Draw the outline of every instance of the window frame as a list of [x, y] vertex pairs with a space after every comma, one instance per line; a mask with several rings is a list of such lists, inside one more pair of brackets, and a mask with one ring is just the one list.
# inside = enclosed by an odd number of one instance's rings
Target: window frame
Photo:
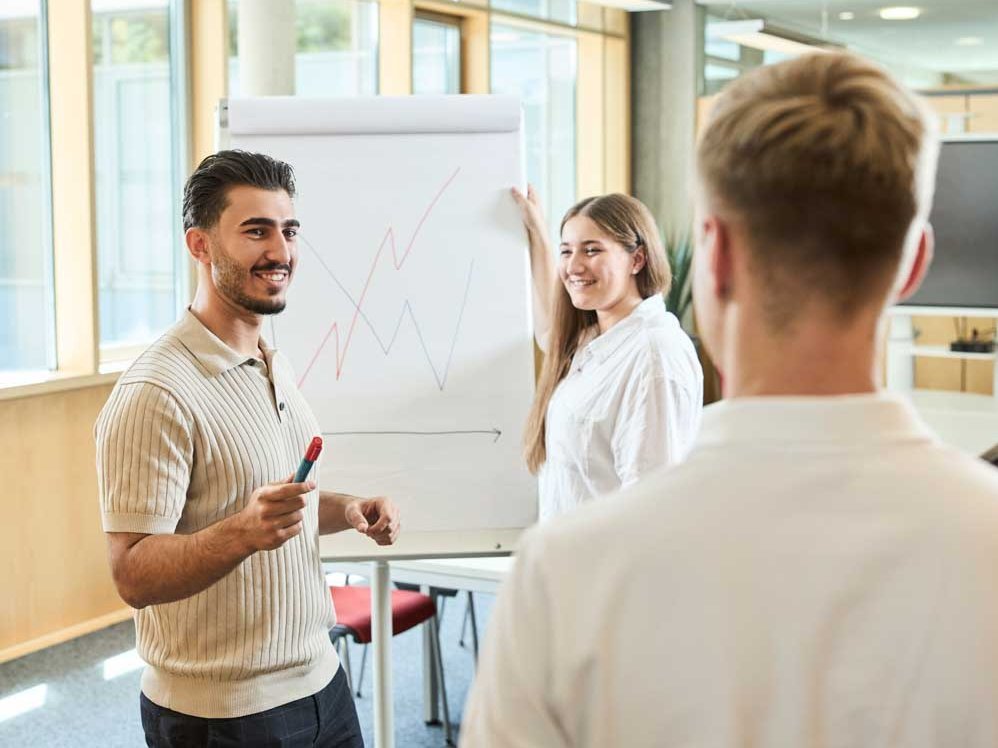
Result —
[[[441, 13], [433, 10], [420, 9], [417, 5], [414, 9], [412, 23], [413, 35], [412, 54], [415, 54], [415, 26], [417, 22], [429, 23], [452, 28], [456, 30], [458, 35], [458, 49], [457, 56], [458, 70], [458, 93], [465, 93], [466, 69], [465, 57], [466, 35], [465, 25], [461, 16]], [[410, 89], [415, 96], [415, 65], [413, 60], [410, 66]]]

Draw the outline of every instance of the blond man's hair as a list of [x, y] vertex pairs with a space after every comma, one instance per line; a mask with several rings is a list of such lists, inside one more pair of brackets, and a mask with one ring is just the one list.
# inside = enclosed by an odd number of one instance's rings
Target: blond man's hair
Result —
[[715, 213], [741, 224], [748, 238], [750, 267], [766, 285], [765, 316], [773, 329], [787, 329], [802, 305], [817, 299], [846, 321], [875, 301], [882, 304], [897, 278], [904, 252], [913, 242], [930, 206], [938, 149], [934, 122], [923, 102], [876, 65], [848, 53], [819, 53], [755, 70], [732, 83], [719, 99], [697, 147], [699, 186]]

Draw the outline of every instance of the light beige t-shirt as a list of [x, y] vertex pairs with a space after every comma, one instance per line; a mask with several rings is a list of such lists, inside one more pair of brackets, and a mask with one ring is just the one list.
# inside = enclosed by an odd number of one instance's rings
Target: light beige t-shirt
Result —
[[998, 737], [998, 469], [941, 445], [905, 402], [882, 394], [838, 397], [733, 399], [705, 408], [701, 434], [684, 463], [649, 477], [610, 501], [596, 501], [526, 534], [493, 612], [460, 736], [463, 748], [759, 747], [776, 748], [994, 748]]
[[[108, 532], [192, 534], [243, 509], [256, 487], [285, 478], [294, 471], [319, 425], [296, 386], [289, 364], [274, 350], [264, 347], [265, 362], [233, 351], [189, 313], [142, 354], [119, 379], [96, 423], [97, 463], [103, 529]], [[147, 607], [136, 612], [137, 650], [148, 665], [142, 680], [142, 691], [155, 704], [192, 716], [222, 718], [257, 713], [318, 692], [331, 680], [340, 664], [327, 634], [335, 619], [319, 556], [318, 489], [307, 496], [303, 531], [276, 550], [254, 553], [216, 584], [185, 600]]]

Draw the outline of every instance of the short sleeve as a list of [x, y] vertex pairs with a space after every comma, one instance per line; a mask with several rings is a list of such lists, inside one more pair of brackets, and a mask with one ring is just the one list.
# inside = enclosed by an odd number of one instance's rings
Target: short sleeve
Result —
[[190, 421], [173, 395], [159, 386], [140, 382], [116, 386], [101, 412], [95, 428], [99, 496], [103, 529], [107, 532], [127, 532], [160, 534], [173, 533], [184, 509], [193, 461], [193, 442]]

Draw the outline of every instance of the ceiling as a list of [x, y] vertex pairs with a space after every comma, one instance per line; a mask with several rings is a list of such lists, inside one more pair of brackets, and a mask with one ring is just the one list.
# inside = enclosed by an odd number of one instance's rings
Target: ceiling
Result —
[[[850, 48], [896, 67], [908, 69], [916, 79], [919, 73], [956, 76], [957, 80], [980, 85], [998, 85], [998, 0], [798, 0], [696, 0], [701, 5], [708, 6], [712, 15], [732, 20], [762, 17], [774, 25], [843, 44]], [[886, 21], [879, 18], [878, 11], [888, 5], [917, 6], [922, 12], [919, 18], [907, 21]], [[840, 12], [852, 12], [853, 20], [839, 20]], [[822, 10], [827, 10], [827, 25], [823, 33]]]

